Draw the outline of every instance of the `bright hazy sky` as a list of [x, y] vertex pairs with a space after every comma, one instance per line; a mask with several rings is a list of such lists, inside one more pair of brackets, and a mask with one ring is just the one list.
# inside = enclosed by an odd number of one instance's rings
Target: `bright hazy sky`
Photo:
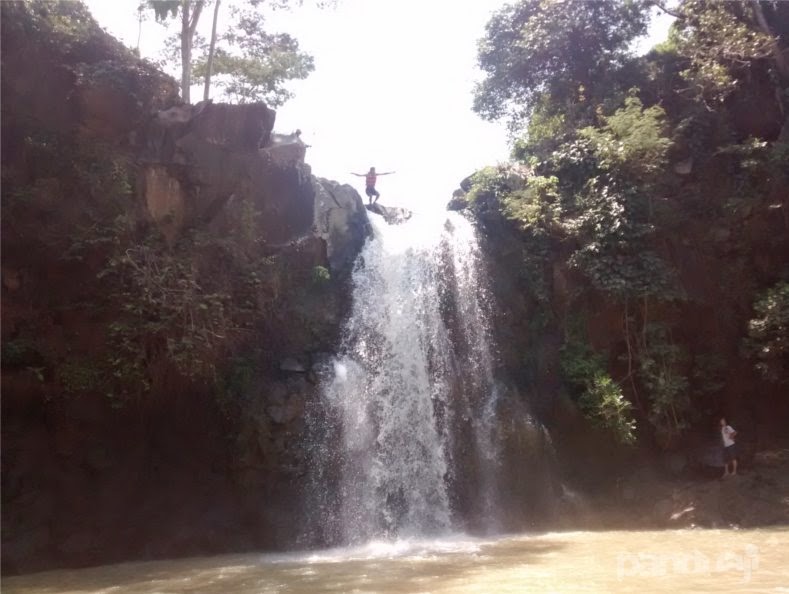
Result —
[[[271, 14], [266, 20], [271, 31], [292, 33], [305, 51], [315, 56], [315, 71], [304, 81], [296, 81], [289, 86], [297, 95], [278, 110], [275, 131], [289, 133], [299, 127], [310, 149], [306, 155], [314, 174], [352, 184], [362, 193], [365, 183], [348, 172], [364, 173], [372, 165], [380, 172], [394, 170], [397, 174], [378, 178], [381, 204], [407, 206], [417, 211], [444, 207], [460, 180], [482, 166], [505, 160], [509, 153], [504, 126], [483, 121], [471, 111], [473, 83], [482, 76], [476, 67], [476, 44], [491, 13], [504, 4], [504, 0], [338, 0], [336, 8], [317, 9], [307, 0], [303, 7]], [[86, 4], [101, 25], [132, 48], [137, 44], [137, 0], [87, 0]], [[143, 23], [141, 54], [145, 58], [159, 59], [165, 28], [151, 19]], [[208, 37], [213, 12], [207, 9], [202, 16], [199, 29]], [[664, 39], [667, 22], [661, 21], [651, 38]], [[202, 88], [192, 96], [202, 99]]]

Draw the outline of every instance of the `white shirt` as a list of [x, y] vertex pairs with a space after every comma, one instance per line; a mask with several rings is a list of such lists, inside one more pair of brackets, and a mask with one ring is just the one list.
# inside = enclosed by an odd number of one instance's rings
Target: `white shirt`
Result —
[[721, 428], [721, 433], [724, 445], [724, 447], [728, 447], [734, 445], [733, 435], [735, 431], [731, 426], [727, 425]]

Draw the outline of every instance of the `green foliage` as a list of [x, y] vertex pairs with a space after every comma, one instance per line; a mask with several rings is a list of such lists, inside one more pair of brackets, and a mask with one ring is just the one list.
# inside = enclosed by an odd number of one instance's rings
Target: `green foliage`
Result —
[[779, 282], [760, 295], [756, 300], [753, 307], [756, 315], [749, 323], [746, 344], [748, 350], [757, 360], [756, 366], [769, 380], [781, 383], [789, 383], [789, 282]]
[[[313, 57], [300, 50], [298, 41], [286, 33], [271, 33], [266, 30], [265, 8], [272, 9], [288, 8], [292, 0], [282, 0], [264, 2], [257, 0], [246, 0], [242, 2], [224, 2], [221, 6], [229, 8], [230, 25], [224, 30], [217, 31], [216, 43], [210, 70], [210, 81], [212, 86], [221, 88], [226, 99], [233, 102], [244, 103], [263, 101], [274, 108], [280, 106], [294, 95], [286, 86], [289, 81], [304, 79], [315, 69]], [[210, 42], [195, 31], [191, 39], [194, 50], [190, 55], [188, 66], [190, 76], [204, 81], [208, 73]], [[192, 9], [192, 19], [198, 4], [207, 5], [207, 3], [184, 0], [167, 0], [148, 3], [156, 10], [157, 20], [167, 20], [170, 15], [175, 16], [187, 1]], [[184, 57], [181, 42], [182, 32], [168, 38], [165, 44], [163, 65], [176, 64], [183, 68]]]
[[523, 279], [533, 299], [544, 305], [548, 303], [550, 281], [545, 277], [550, 243], [545, 227], [551, 225], [557, 208], [555, 203], [557, 180], [553, 178], [528, 176], [525, 167], [498, 166], [485, 168], [472, 175], [472, 185], [466, 197], [470, 207], [478, 216], [485, 217], [489, 211], [503, 216], [516, 224], [522, 232], [520, 251], [522, 255], [521, 265], [518, 270], [513, 272]]
[[587, 138], [601, 168], [611, 171], [616, 171], [618, 175], [634, 180], [647, 181], [662, 173], [667, 163], [667, 154], [673, 142], [665, 135], [665, 112], [660, 106], [653, 106], [645, 109], [642, 102], [636, 95], [637, 89], [633, 89], [630, 96], [626, 98], [624, 107], [618, 110], [611, 116], [602, 116], [602, 128], [588, 127], [579, 131], [580, 138]]
[[691, 86], [700, 100], [720, 103], [740, 84], [734, 71], [751, 61], [765, 58], [771, 55], [772, 45], [770, 36], [756, 29], [752, 6], [744, 2], [715, 2], [708, 0], [685, 0], [680, 7], [681, 18], [675, 22], [674, 42], [677, 53], [689, 59], [690, 65], [681, 75]]
[[486, 197], [495, 196], [511, 189], [511, 181], [509, 177], [507, 169], [502, 167], [486, 167], [474, 173], [471, 180], [472, 184], [470, 191], [468, 192], [467, 199], [472, 204], [477, 201]]
[[[726, 359], [717, 353], [702, 353], [694, 356], [694, 363], [692, 372], [693, 388], [693, 392], [705, 395], [714, 395], [720, 392], [725, 386]], [[712, 414], [714, 410], [708, 410], [707, 413]]]
[[573, 384], [584, 385], [606, 367], [606, 361], [603, 356], [595, 352], [587, 342], [571, 334], [565, 342], [561, 351], [561, 367], [564, 377]]
[[594, 240], [573, 254], [570, 263], [586, 275], [594, 287], [613, 296], [621, 298], [628, 296], [655, 295], [668, 299], [677, 297], [671, 271], [662, 259], [653, 251], [639, 251], [625, 241], [616, 246]]
[[45, 374], [46, 368], [42, 367], [28, 366], [25, 370], [30, 373], [40, 382], [45, 382]]
[[544, 225], [549, 225], [560, 216], [559, 202], [558, 179], [554, 176], [547, 177], [541, 176], [531, 176], [525, 181], [525, 185], [522, 189], [507, 193], [503, 199], [503, 212], [508, 218], [518, 221], [527, 226]]
[[[4, 27], [23, 27], [31, 34], [58, 51], [70, 61], [81, 56], [86, 46], [94, 44], [107, 47], [102, 30], [92, 17], [88, 9], [83, 3], [64, 0], [55, 1], [49, 0], [29, 0], [24, 2], [1, 3], [5, 5], [13, 5], [13, 9], [26, 13], [24, 18], [4, 18]], [[123, 47], [118, 43], [118, 50]]]
[[[677, 322], [668, 314], [688, 304], [680, 277], [698, 299], [699, 289], [688, 275], [695, 257], [710, 262], [727, 253], [722, 293], [742, 294], [744, 280], [756, 283], [765, 263], [756, 260], [754, 243], [774, 261], [786, 241], [778, 232], [754, 239], [769, 219], [779, 226], [789, 176], [786, 114], [789, 110], [789, 46], [789, 4], [764, 1], [678, 0], [668, 9], [679, 15], [666, 41], [638, 59], [628, 53], [630, 42], [643, 31], [655, 2], [605, 2], [521, 0], [502, 8], [491, 20], [479, 48], [479, 60], [486, 77], [476, 90], [475, 109], [485, 117], [507, 119], [517, 136], [512, 155], [517, 163], [479, 171], [469, 194], [471, 210], [493, 231], [495, 218], [516, 223], [527, 269], [551, 283], [550, 271], [573, 269], [585, 278], [558, 302], [551, 301], [552, 291], [546, 291], [545, 311], [571, 311], [588, 298], [622, 310], [622, 340], [604, 362], [585, 349], [575, 352], [572, 339], [564, 346], [563, 371], [589, 418], [621, 418], [618, 396], [624, 389], [663, 446], [676, 442], [693, 420], [693, 408], [720, 391], [725, 373], [701, 355], [691, 362], [682, 345], [672, 338], [670, 328]], [[783, 381], [787, 374], [780, 287], [758, 298], [746, 346], [767, 376]], [[609, 360], [627, 361], [627, 371], [619, 384], [607, 373]], [[532, 275], [524, 275], [524, 291], [531, 291]], [[725, 315], [736, 315], [730, 302]]]
[[[187, 377], [210, 377], [213, 372], [213, 351], [235, 330], [238, 319], [236, 315], [255, 311], [255, 302], [244, 290], [235, 296], [241, 299], [235, 300], [224, 283], [211, 282], [212, 278], [201, 271], [200, 256], [204, 255], [205, 238], [196, 235], [180, 242], [174, 250], [168, 250], [155, 235], [133, 246], [126, 245], [111, 258], [101, 276], [112, 277], [117, 288], [115, 298], [123, 304], [124, 317], [130, 321], [115, 325], [113, 332], [119, 352], [126, 353], [125, 359], [142, 362], [146, 343], [154, 338], [165, 356]], [[224, 247], [219, 244], [211, 244], [214, 249]], [[248, 285], [254, 285], [254, 278], [249, 278]]]
[[105, 388], [107, 396], [116, 402], [122, 403], [131, 398], [143, 395], [150, 390], [151, 384], [149, 369], [149, 359], [150, 355], [145, 347], [149, 343], [146, 326], [140, 326], [126, 315], [118, 320], [111, 322], [108, 326], [108, 352], [106, 358], [106, 368], [108, 376]]
[[279, 288], [272, 273], [275, 259], [260, 256], [260, 237], [256, 227], [259, 214], [251, 203], [243, 202], [238, 213], [239, 232], [221, 237], [212, 231], [195, 229], [181, 237], [175, 245], [169, 246], [155, 229], [149, 229], [140, 236], [140, 230], [130, 213], [100, 220], [75, 232], [71, 248], [65, 257], [79, 260], [98, 247], [101, 255], [111, 254], [97, 277], [103, 282], [105, 303], [120, 305], [108, 326], [107, 356], [98, 367], [106, 377], [96, 385], [118, 404], [149, 392], [154, 375], [165, 365], [171, 365], [184, 376], [196, 381], [213, 381], [216, 361], [221, 360], [221, 352], [242, 333], [251, 328], [274, 300], [278, 299]]
[[619, 385], [607, 373], [597, 373], [588, 384], [586, 390], [579, 399], [579, 405], [582, 411], [594, 422], [603, 428], [612, 432], [616, 439], [623, 444], [631, 444], [635, 442], [635, 434], [636, 422], [632, 416], [632, 405], [625, 398]]
[[[284, 87], [287, 81], [306, 78], [314, 69], [314, 59], [300, 50], [297, 40], [286, 34], [270, 34], [262, 28], [264, 21], [256, 11], [236, 12], [236, 24], [219, 38], [213, 61], [212, 68], [214, 83], [223, 89], [228, 98], [240, 103], [263, 101], [274, 107], [280, 106], [294, 95]], [[203, 79], [206, 75], [207, 49], [194, 65], [194, 75]]]
[[217, 376], [215, 381], [216, 399], [224, 415], [230, 417], [238, 403], [246, 397], [253, 386], [258, 367], [256, 361], [260, 353], [254, 352], [247, 355], [232, 357]]
[[691, 404], [688, 392], [688, 381], [685, 375], [680, 371], [686, 359], [686, 355], [681, 347], [673, 342], [665, 325], [655, 323], [647, 325], [643, 332], [645, 339], [639, 351], [639, 378], [646, 389], [650, 402], [649, 420], [655, 429], [659, 441], [665, 445], [669, 444], [688, 427], [688, 416]]
[[79, 359], [79, 360], [72, 359], [60, 365], [57, 369], [57, 377], [67, 393], [71, 394], [75, 394], [100, 390], [104, 385], [106, 381], [106, 374], [104, 370], [98, 368], [95, 361]]
[[153, 10], [157, 21], [165, 21], [169, 18], [176, 18], [183, 2], [180, 0], [148, 0], [148, 4]]
[[592, 350], [588, 344], [574, 337], [570, 337], [562, 348], [561, 355], [561, 367], [565, 379], [579, 391], [578, 405], [587, 418], [602, 428], [610, 432], [621, 444], [632, 444], [635, 440], [636, 421], [633, 417], [632, 406], [624, 396], [620, 385], [611, 378], [606, 371], [604, 358]]
[[326, 267], [318, 265], [318, 266], [313, 267], [311, 274], [311, 281], [314, 287], [321, 287], [327, 284], [331, 280], [331, 276], [330, 272]]
[[38, 347], [34, 341], [28, 338], [21, 337], [15, 339], [7, 340], [2, 343], [2, 349], [0, 357], [4, 368], [18, 368], [36, 365], [42, 362], [44, 358]]
[[584, 0], [569, 0], [562, 2], [547, 0], [522, 0], [506, 6], [493, 15], [486, 28], [486, 34], [479, 44], [479, 63], [487, 77], [476, 87], [474, 109], [484, 117], [494, 119], [508, 116], [515, 122], [529, 116], [544, 95], [561, 107], [592, 105], [598, 92], [609, 87], [612, 77], [627, 55], [629, 45], [634, 38], [645, 33], [648, 16], [645, 0], [629, 0], [622, 2], [588, 2]]
[[529, 118], [525, 136], [516, 140], [513, 149], [513, 158], [518, 161], [528, 162], [532, 156], [548, 154], [559, 146], [568, 136], [573, 131], [567, 122], [575, 119], [559, 110], [558, 105], [552, 104], [547, 96], [542, 96], [534, 107]]
[[496, 197], [491, 203], [497, 206], [506, 217], [519, 223], [526, 229], [539, 229], [574, 238], [579, 245], [570, 258], [570, 263], [585, 274], [596, 288], [619, 297], [651, 295], [673, 298], [680, 296], [671, 270], [649, 243], [655, 227], [651, 224], [652, 196], [667, 165], [667, 156], [672, 144], [666, 133], [665, 113], [659, 106], [645, 108], [633, 89], [622, 107], [609, 116], [600, 116], [602, 126], [578, 129], [578, 139], [564, 143], [534, 164], [534, 169], [487, 168], [477, 173], [469, 197], [473, 200]]

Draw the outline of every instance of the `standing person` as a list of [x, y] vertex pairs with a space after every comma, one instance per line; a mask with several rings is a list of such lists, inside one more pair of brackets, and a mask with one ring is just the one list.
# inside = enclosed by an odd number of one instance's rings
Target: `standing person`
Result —
[[[719, 423], [724, 449], [724, 473], [722, 479], [728, 476], [737, 474], [737, 450], [735, 441], [735, 437], [737, 433], [727, 422], [725, 417], [721, 417]], [[729, 473], [729, 465], [732, 464], [732, 471]]]
[[[377, 191], [375, 187], [378, 176], [387, 175], [395, 173], [394, 171], [380, 173], [376, 173], [375, 167], [371, 167], [369, 171], [365, 174], [360, 174], [351, 172], [351, 174], [360, 177], [365, 177], [366, 183], [366, 187], [365, 192], [368, 198], [370, 204], [377, 201], [380, 196], [379, 192]], [[375, 200], [373, 202], [373, 196], [375, 196]]]

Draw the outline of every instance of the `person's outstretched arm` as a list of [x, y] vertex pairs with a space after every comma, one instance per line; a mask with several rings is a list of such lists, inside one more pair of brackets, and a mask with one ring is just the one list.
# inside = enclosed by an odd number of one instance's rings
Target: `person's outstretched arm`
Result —
[[367, 175], [365, 174], [360, 174], [352, 172], [350, 172], [350, 174], [361, 177], [365, 177]]
[[383, 175], [387, 175], [397, 173], [394, 171], [389, 171], [391, 172], [386, 172], [378, 173], [376, 174], [380, 176]]

